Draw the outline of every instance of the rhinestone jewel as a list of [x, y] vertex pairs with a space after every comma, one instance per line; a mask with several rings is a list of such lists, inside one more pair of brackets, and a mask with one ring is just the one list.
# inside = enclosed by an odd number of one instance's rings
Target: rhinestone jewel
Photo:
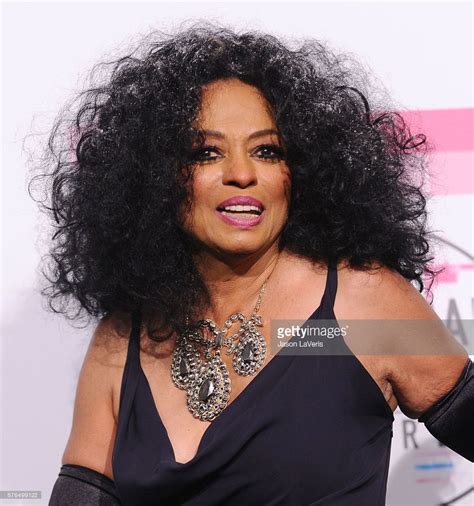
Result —
[[209, 397], [214, 391], [214, 384], [211, 379], [205, 379], [200, 386], [198, 396], [200, 401], [207, 401]]

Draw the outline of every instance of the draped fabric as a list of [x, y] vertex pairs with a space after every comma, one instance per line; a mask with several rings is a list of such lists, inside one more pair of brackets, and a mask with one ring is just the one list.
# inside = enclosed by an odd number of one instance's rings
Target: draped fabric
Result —
[[[296, 353], [280, 350], [206, 429], [195, 457], [187, 463], [176, 463], [172, 446], [156, 408], [149, 384], [140, 364], [139, 343], [140, 313], [135, 313], [133, 321], [121, 391], [118, 429], [113, 452], [113, 468], [115, 485], [123, 505], [137, 506], [194, 505], [258, 506], [281, 505], [287, 506], [318, 505], [385, 505], [385, 500], [394, 416], [378, 385], [361, 363], [351, 352], [340, 335], [325, 341], [336, 350], [334, 354]], [[333, 311], [337, 285], [336, 260], [331, 260], [328, 267], [325, 290], [320, 304], [302, 327], [309, 327], [321, 319], [337, 321]]]

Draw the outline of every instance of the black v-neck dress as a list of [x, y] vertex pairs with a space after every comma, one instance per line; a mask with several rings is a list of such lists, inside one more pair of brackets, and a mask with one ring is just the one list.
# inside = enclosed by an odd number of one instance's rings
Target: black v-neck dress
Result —
[[[115, 486], [123, 504], [128, 506], [203, 505], [249, 506], [384, 505], [385, 501], [394, 416], [378, 385], [339, 335], [330, 340], [337, 354], [294, 353], [282, 348], [263, 368], [237, 397], [206, 429], [194, 458], [187, 463], [177, 463], [169, 437], [159, 415], [146, 377], [140, 365], [139, 344], [140, 314], [134, 314], [131, 334], [121, 388], [118, 427], [112, 458]], [[330, 261], [325, 289], [320, 305], [302, 327], [309, 326], [312, 320], [336, 320], [333, 309], [337, 286], [336, 261]]]

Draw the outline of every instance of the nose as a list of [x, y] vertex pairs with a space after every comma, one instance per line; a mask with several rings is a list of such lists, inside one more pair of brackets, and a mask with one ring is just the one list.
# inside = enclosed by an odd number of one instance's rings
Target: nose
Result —
[[223, 169], [222, 182], [226, 185], [235, 185], [244, 188], [248, 186], [256, 184], [257, 179], [256, 170], [253, 162], [247, 153], [243, 153], [233, 154], [228, 160]]

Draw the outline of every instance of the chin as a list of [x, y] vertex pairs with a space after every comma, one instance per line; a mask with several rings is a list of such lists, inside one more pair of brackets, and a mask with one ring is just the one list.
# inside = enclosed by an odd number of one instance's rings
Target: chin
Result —
[[247, 255], [255, 253], [260, 250], [263, 246], [263, 244], [258, 243], [252, 243], [249, 242], [245, 243], [229, 243], [221, 245], [217, 245], [216, 248], [222, 253], [229, 255]]

